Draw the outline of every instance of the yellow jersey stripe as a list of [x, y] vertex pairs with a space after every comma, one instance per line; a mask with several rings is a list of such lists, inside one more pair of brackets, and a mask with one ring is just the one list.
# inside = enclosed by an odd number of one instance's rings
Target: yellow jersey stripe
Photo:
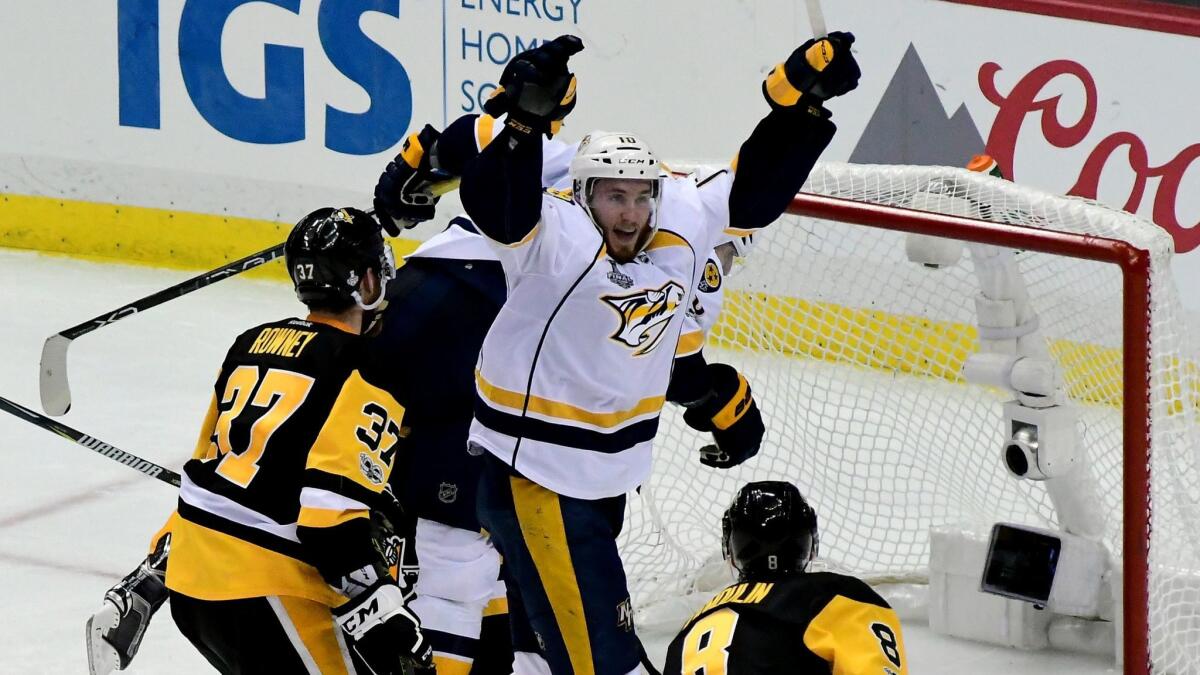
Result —
[[315, 567], [291, 557], [178, 517], [172, 530], [172, 542], [166, 582], [169, 589], [203, 600], [229, 600], [274, 595], [285, 595], [306, 598], [330, 607], [337, 607], [346, 599], [328, 586]]
[[506, 596], [492, 598], [485, 607], [483, 611], [483, 617], [487, 617], [505, 614], [509, 612], [508, 600]]
[[476, 138], [478, 150], [481, 152], [493, 140], [495, 119], [489, 115], [483, 114], [477, 118], [476, 125]]
[[692, 355], [700, 351], [704, 345], [705, 335], [703, 331], [697, 330], [682, 334], [677, 345], [676, 353], [676, 357]]
[[[529, 400], [528, 410], [533, 413], [557, 419], [583, 423], [607, 429], [616, 427], [635, 418], [660, 411], [665, 401], [665, 396], [648, 397], [641, 400], [630, 409], [610, 412], [594, 412], [563, 402], [532, 396]], [[477, 389], [483, 398], [500, 406], [521, 411], [525, 406], [526, 397], [520, 393], [502, 388], [487, 381], [477, 368], [476, 373]]]
[[689, 247], [688, 242], [678, 235], [670, 231], [658, 230], [647, 245], [644, 251], [677, 246]]
[[755, 229], [748, 229], [742, 228], [728, 227], [723, 230], [724, 234], [736, 237], [746, 236], [758, 233], [761, 230]]
[[594, 666], [584, 608], [569, 549], [558, 495], [543, 487], [526, 479], [514, 476], [509, 479], [514, 505], [524, 539], [553, 611], [558, 628], [566, 646], [573, 673], [580, 675], [594, 675]]
[[433, 657], [433, 661], [437, 675], [468, 675], [472, 669], [473, 662], [469, 660], [465, 660], [446, 653], [435, 653]]

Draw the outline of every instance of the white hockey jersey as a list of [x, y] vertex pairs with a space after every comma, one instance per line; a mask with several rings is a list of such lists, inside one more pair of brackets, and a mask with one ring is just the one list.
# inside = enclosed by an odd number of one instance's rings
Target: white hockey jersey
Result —
[[606, 256], [601, 235], [581, 207], [554, 190], [544, 195], [540, 222], [523, 240], [512, 245], [491, 242], [505, 269], [509, 298], [485, 339], [477, 370], [477, 405], [469, 439], [506, 462], [526, 477], [560, 494], [589, 500], [622, 494], [641, 484], [650, 473], [651, 448], [681, 333], [714, 244], [739, 232], [728, 230], [728, 201], [733, 178], [729, 172], [720, 172], [699, 183], [690, 178], [664, 179], [658, 231], [642, 254], [629, 263], [621, 264]]

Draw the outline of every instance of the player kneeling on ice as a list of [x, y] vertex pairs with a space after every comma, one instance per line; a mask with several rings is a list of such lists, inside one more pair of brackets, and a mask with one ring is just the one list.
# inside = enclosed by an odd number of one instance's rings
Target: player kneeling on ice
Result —
[[[566, 63], [583, 45], [567, 35], [518, 55], [503, 71], [499, 93], [485, 106], [490, 114], [507, 113], [504, 131], [463, 168], [460, 192], [465, 209], [494, 248], [506, 274], [509, 296], [484, 340], [476, 373], [476, 405], [469, 441], [485, 458], [477, 511], [506, 565], [517, 672], [625, 674], [643, 669], [643, 658], [616, 539], [623, 521], [624, 495], [649, 478], [651, 450], [686, 314], [705, 269], [708, 252], [728, 237], [746, 235], [775, 221], [793, 198], [836, 131], [822, 102], [856, 87], [859, 75], [848, 33], [806, 42], [772, 72], [762, 87], [772, 109], [742, 145], [735, 166], [700, 181], [663, 176], [657, 157], [637, 134], [596, 132], [583, 139], [570, 167], [573, 192], [542, 191], [543, 139], [575, 104], [576, 82]], [[688, 422], [713, 433], [716, 447], [702, 454], [703, 461], [720, 469], [735, 466], [755, 454], [763, 428], [745, 378], [727, 366], [712, 365], [682, 403], [689, 406]]]
[[716, 595], [685, 625], [668, 649], [664, 675], [724, 675], [787, 673], [834, 673], [838, 675], [902, 675], [909, 672], [899, 619], [887, 603], [864, 582], [854, 577], [826, 572], [807, 572], [808, 566], [818, 553], [817, 515], [792, 483], [764, 481], [749, 483], [740, 490], [723, 516], [723, 553], [738, 573], [738, 582]]
[[147, 562], [108, 593], [103, 606], [87, 624], [91, 673], [104, 673], [129, 665], [151, 614], [169, 594], [173, 619], [185, 636], [220, 673], [353, 673], [398, 674], [431, 665], [430, 649], [401, 589], [385, 569], [370, 532], [372, 506], [380, 503], [399, 448], [404, 408], [380, 386], [362, 334], [371, 324], [395, 269], [375, 218], [354, 209], [322, 208], [308, 215], [291, 232], [284, 251], [297, 296], [311, 311], [306, 319], [285, 319], [253, 328], [239, 336], [225, 358], [193, 457], [185, 464], [177, 509]]

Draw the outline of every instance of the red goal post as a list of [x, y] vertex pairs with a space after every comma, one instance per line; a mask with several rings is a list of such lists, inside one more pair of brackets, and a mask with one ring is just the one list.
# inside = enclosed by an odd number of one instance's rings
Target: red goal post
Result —
[[[664, 410], [650, 482], [633, 498], [621, 544], [635, 604], [654, 617], [658, 607], [691, 593], [702, 595], [728, 578], [719, 562], [719, 513], [745, 480], [792, 479], [813, 502], [821, 521], [821, 562], [874, 583], [929, 583], [931, 530], [963, 521], [985, 529], [1000, 521], [1054, 529], [1060, 518], [1043, 484], [1010, 476], [1001, 461], [1003, 402], [1015, 393], [966, 381], [963, 364], [982, 344], [977, 323], [977, 251], [1008, 250], [1027, 282], [1037, 333], [1057, 366], [1066, 403], [1081, 410], [1078, 435], [1095, 472], [1096, 509], [1106, 521], [1100, 539], [1123, 578], [1115, 612], [1123, 612], [1122, 650], [1126, 673], [1200, 671], [1200, 356], [1169, 267], [1174, 248], [1169, 235], [1147, 220], [1091, 201], [1054, 195], [959, 168], [819, 164], [780, 222], [756, 236], [757, 246], [725, 282], [725, 307], [705, 346], [710, 361], [730, 362], [748, 375], [769, 431], [759, 456], [728, 472], [700, 466], [694, 455], [705, 439], [682, 424], [677, 410]], [[906, 258], [906, 238], [914, 234], [963, 243], [961, 262], [934, 270]]]
[[1125, 315], [1122, 349], [1125, 390], [1123, 417], [1124, 454], [1123, 471], [1124, 660], [1126, 673], [1150, 673], [1148, 598], [1150, 523], [1149, 475], [1150, 403], [1150, 253], [1121, 240], [993, 222], [811, 194], [800, 193], [788, 209], [789, 214], [990, 245], [1011, 247], [1017, 242], [1022, 249], [1118, 265], [1122, 273]]

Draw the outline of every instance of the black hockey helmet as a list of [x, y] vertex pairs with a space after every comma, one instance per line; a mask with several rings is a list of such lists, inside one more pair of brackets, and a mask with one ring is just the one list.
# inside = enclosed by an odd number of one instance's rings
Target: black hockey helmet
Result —
[[[365, 309], [374, 309], [382, 299], [385, 283], [394, 276], [394, 264], [390, 249], [384, 241], [379, 223], [372, 215], [357, 209], [324, 207], [304, 216], [292, 230], [284, 247], [288, 271], [299, 299], [311, 307], [338, 309], [357, 304]], [[359, 295], [357, 288], [367, 269], [375, 270], [380, 279], [381, 291], [377, 302], [367, 305]]]
[[793, 484], [782, 481], [761, 481], [748, 483], [737, 494], [724, 515], [722, 524], [723, 555], [739, 573], [741, 580], [778, 577], [805, 571], [818, 552], [818, 531], [816, 514]]

